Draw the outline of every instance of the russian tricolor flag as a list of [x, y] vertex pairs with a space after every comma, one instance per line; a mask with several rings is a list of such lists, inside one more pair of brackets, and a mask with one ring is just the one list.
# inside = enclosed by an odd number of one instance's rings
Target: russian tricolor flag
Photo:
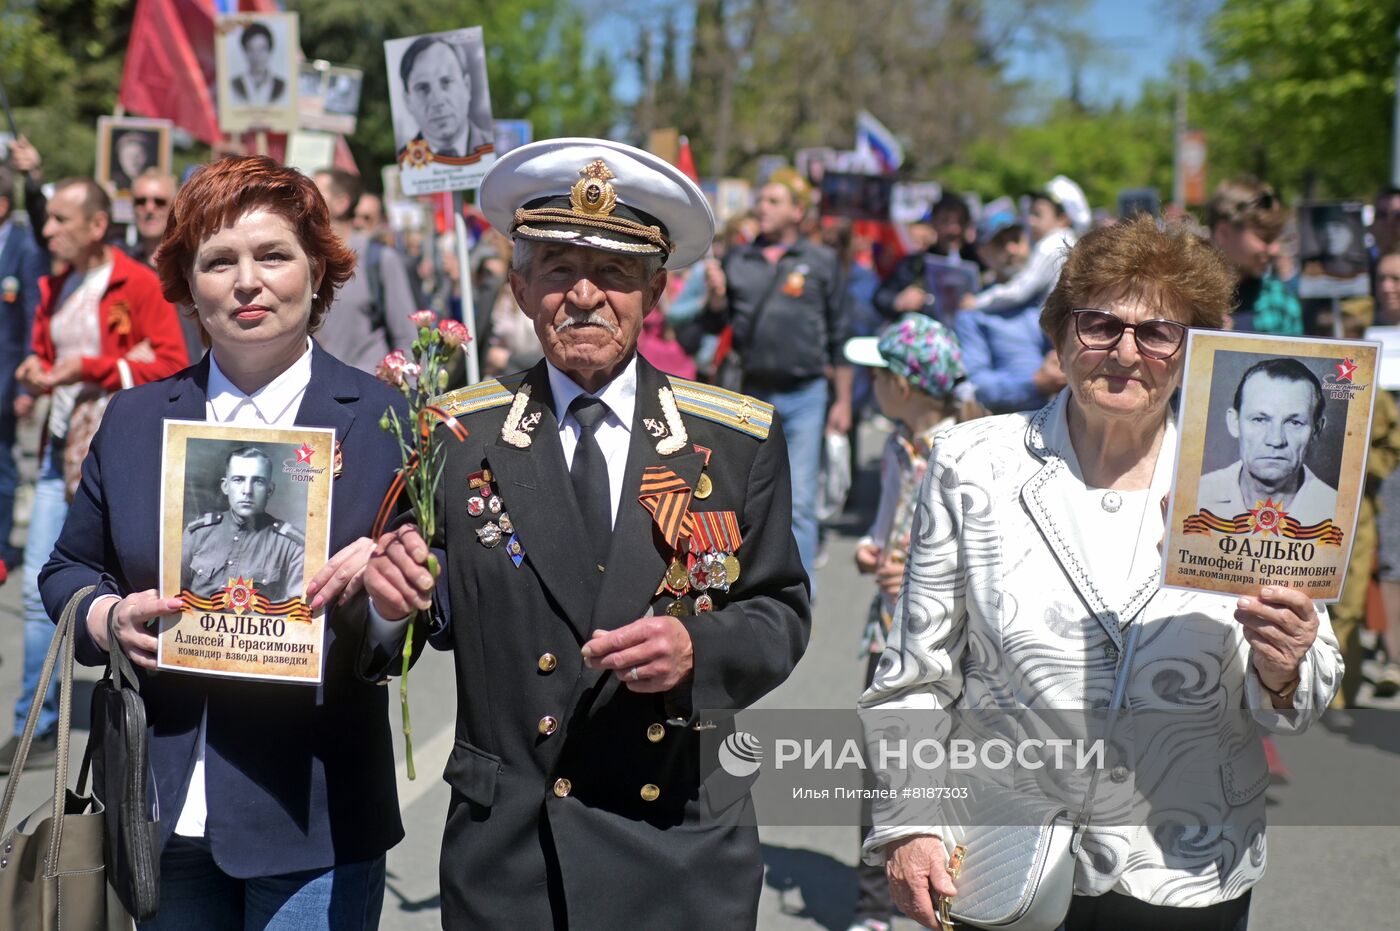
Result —
[[895, 174], [905, 158], [902, 147], [892, 132], [872, 114], [864, 110], [859, 110], [856, 115], [856, 151], [864, 162], [882, 174]]

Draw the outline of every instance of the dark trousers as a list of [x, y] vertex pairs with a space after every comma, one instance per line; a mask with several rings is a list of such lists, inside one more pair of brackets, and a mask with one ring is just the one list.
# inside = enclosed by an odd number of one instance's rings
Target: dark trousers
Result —
[[1210, 906], [1195, 908], [1188, 908], [1153, 905], [1122, 894], [1109, 892], [1101, 896], [1074, 896], [1070, 910], [1062, 931], [1186, 931], [1246, 931], [1251, 893], [1247, 892], [1240, 897]]
[[[883, 866], [869, 866], [862, 861], [856, 865], [858, 892], [854, 921], [859, 922], [870, 920], [890, 922], [896, 909]], [[871, 828], [873, 800], [867, 798], [861, 801], [861, 824], [857, 849], [859, 850]], [[873, 653], [868, 660], [865, 681], [867, 687], [871, 684], [880, 656]], [[863, 786], [867, 789], [877, 788], [874, 769], [867, 769], [863, 777]]]

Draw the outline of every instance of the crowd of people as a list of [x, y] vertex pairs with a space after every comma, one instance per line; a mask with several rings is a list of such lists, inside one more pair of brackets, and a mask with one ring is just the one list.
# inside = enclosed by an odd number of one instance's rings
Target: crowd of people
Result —
[[[95, 665], [120, 648], [144, 671], [156, 667], [151, 621], [180, 607], [156, 594], [159, 424], [168, 417], [250, 425], [346, 424], [329, 562], [306, 588], [311, 607], [334, 611], [326, 683], [271, 706], [211, 678], [147, 679], [154, 779], [164, 800], [162, 909], [142, 930], [266, 922], [294, 907], [333, 916], [330, 927], [375, 928], [384, 893], [384, 852], [401, 838], [383, 678], [402, 662], [408, 614], [432, 612], [415, 636], [454, 654], [459, 704], [442, 872], [444, 926], [619, 927], [644, 914], [654, 927], [751, 926], [763, 869], [746, 790], [720, 801], [698, 775], [699, 738], [713, 709], [743, 709], [783, 682], [805, 650], [823, 551], [818, 499], [826, 442], [879, 415], [890, 425], [876, 519], [855, 558], [877, 588], [862, 634], [867, 710], [1034, 707], [1048, 696], [1113, 694], [1120, 654], [1131, 663], [1137, 641], [1105, 617], [1195, 620], [1138, 648], [1138, 662], [1216, 651], [1218, 694], [1266, 733], [1298, 730], [1330, 703], [1356, 702], [1371, 586], [1378, 592], [1375, 695], [1400, 693], [1400, 410], [1388, 394], [1377, 403], [1364, 505], [1343, 600], [1328, 612], [1286, 588], [1239, 601], [1179, 591], [1153, 601], [1161, 497], [1175, 443], [1171, 407], [1190, 326], [1298, 336], [1360, 335], [1369, 325], [1400, 325], [1400, 188], [1380, 191], [1369, 232], [1371, 295], [1336, 304], [1301, 298], [1288, 209], [1270, 185], [1248, 177], [1221, 183], [1198, 224], [1187, 217], [1105, 217], [1065, 175], [977, 216], [966, 198], [946, 192], [903, 239], [917, 247], [897, 256], [858, 223], [824, 215], [809, 179], [785, 168], [762, 180], [750, 211], [718, 228], [698, 186], [654, 156], [606, 140], [545, 140], [502, 156], [479, 192], [483, 227], [465, 276], [453, 238], [390, 228], [382, 200], [338, 168], [308, 178], [262, 157], [228, 157], [196, 170], [186, 184], [152, 169], [132, 180], [132, 228], [114, 231], [111, 194], [89, 178], [44, 181], [41, 154], [21, 138], [0, 173], [0, 282], [8, 313], [0, 333], [0, 535], [0, 559], [22, 569], [25, 639], [15, 734], [42, 702], [31, 766], [54, 759], [58, 715], [53, 695], [34, 694], [53, 622], [76, 591], [97, 585], [79, 608], [78, 659]], [[1188, 849], [1107, 826], [1089, 828], [1066, 928], [1243, 928], [1264, 855], [1244, 801], [1210, 795], [1199, 814], [1221, 840]], [[450, 445], [445, 482], [482, 491], [426, 536], [405, 519], [377, 541], [367, 535], [399, 454], [377, 420], [400, 396], [371, 377], [387, 352], [410, 348], [418, 306], [457, 320], [471, 305], [482, 381], [468, 386], [460, 366], [441, 407], [470, 425], [468, 442]], [[896, 909], [932, 924], [957, 887], [945, 868], [949, 827], [919, 823], [867, 806], [857, 930], [886, 931]], [[28, 530], [14, 533], [17, 422], [45, 410]], [[1238, 780], [1268, 780], [1264, 752], [1252, 731], [1229, 742]], [[664, 903], [616, 877], [639, 857], [671, 893]], [[265, 480], [256, 454], [233, 455], [225, 482]], [[1136, 702], [1170, 701], [1145, 681], [1128, 687]], [[954, 533], [915, 534], [917, 512]], [[226, 530], [277, 530], [244, 527], [231, 491]], [[478, 618], [511, 618], [510, 629], [483, 634]], [[1035, 599], [1049, 607], [1012, 616], [1004, 605]], [[444, 580], [428, 569], [432, 550], [447, 553]], [[686, 521], [666, 518], [683, 486]], [[1154, 778], [1171, 781], [1174, 760], [1158, 760]], [[1213, 863], [1210, 884], [1180, 884]]]

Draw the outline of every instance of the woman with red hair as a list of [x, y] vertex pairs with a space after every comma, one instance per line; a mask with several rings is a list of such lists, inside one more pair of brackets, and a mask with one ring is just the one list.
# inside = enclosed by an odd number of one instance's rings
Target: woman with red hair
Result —
[[[139, 929], [376, 929], [384, 891], [385, 851], [402, 838], [385, 692], [356, 673], [374, 662], [373, 644], [339, 607], [358, 592], [376, 510], [400, 463], [397, 445], [377, 424], [387, 408], [404, 405], [399, 393], [326, 354], [311, 338], [329, 314], [335, 292], [352, 273], [355, 257], [331, 231], [326, 205], [311, 180], [264, 157], [229, 157], [199, 169], [176, 198], [156, 263], [166, 299], [192, 309], [210, 352], [193, 368], [116, 396], [93, 442], [69, 518], [39, 585], [51, 617], [59, 617], [74, 592], [97, 585], [79, 608], [77, 655], [87, 665], [105, 664], [110, 649], [119, 649], [136, 665], [151, 730], [150, 757], [162, 855], [159, 911]], [[253, 427], [328, 426], [336, 431], [338, 462], [330, 524], [332, 560], [306, 586], [312, 611], [326, 609], [323, 685], [300, 686], [155, 671], [156, 638], [147, 625], [180, 609], [181, 601], [158, 596], [162, 433], [165, 420], [196, 420]], [[109, 642], [109, 615], [117, 643]]]

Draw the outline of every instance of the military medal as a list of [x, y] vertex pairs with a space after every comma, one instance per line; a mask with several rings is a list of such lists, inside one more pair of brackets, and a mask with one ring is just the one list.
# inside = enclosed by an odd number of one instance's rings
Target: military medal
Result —
[[482, 515], [486, 508], [486, 503], [480, 496], [473, 496], [468, 499], [467, 508], [470, 516], [474, 517], [478, 517]]
[[691, 612], [687, 605], [681, 600], [675, 600], [669, 604], [665, 610], [668, 615], [677, 618], [691, 615]]
[[521, 566], [525, 553], [523, 546], [519, 541], [518, 534], [512, 533], [507, 543], [506, 550], [517, 570]]
[[709, 498], [713, 491], [713, 483], [707, 473], [702, 471], [698, 479], [694, 493], [695, 498], [703, 500]]
[[503, 532], [508, 533], [514, 533], [513, 522], [507, 513], [502, 513], [499, 518], [498, 522]]
[[499, 544], [501, 540], [502, 534], [500, 526], [493, 521], [491, 521], [476, 530], [477, 535], [480, 543], [488, 548], [493, 548]]
[[703, 559], [695, 559], [691, 565], [688, 572], [689, 583], [694, 590], [702, 592], [711, 587], [712, 583], [708, 566]]
[[714, 602], [711, 596], [707, 593], [698, 596], [695, 600], [695, 610], [697, 614], [709, 613], [714, 610]]
[[667, 591], [674, 595], [679, 596], [688, 590], [690, 582], [689, 572], [679, 558], [674, 558], [667, 570], [663, 583]]
[[722, 591], [727, 591], [729, 587], [729, 581], [725, 566], [723, 553], [709, 553], [702, 558], [706, 571], [710, 588]]
[[735, 555], [731, 553], [725, 556], [724, 561], [724, 567], [729, 586], [735, 584], [738, 580], [740, 576], [741, 566]]
[[[477, 472], [471, 473], [468, 477], [468, 484], [470, 489], [474, 490], [485, 487], [489, 487], [494, 478], [493, 473], [488, 468]], [[484, 493], [489, 495], [489, 491]]]
[[498, 495], [492, 495], [487, 501], [487, 509], [494, 515], [501, 514], [503, 507], [503, 503], [501, 499]]
[[333, 478], [339, 478], [343, 472], [343, 447], [341, 441], [337, 440], [334, 445], [333, 466]]

